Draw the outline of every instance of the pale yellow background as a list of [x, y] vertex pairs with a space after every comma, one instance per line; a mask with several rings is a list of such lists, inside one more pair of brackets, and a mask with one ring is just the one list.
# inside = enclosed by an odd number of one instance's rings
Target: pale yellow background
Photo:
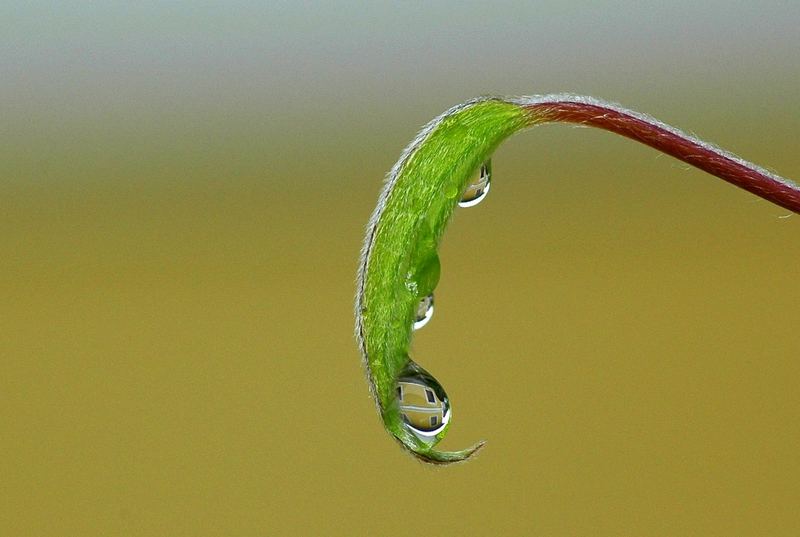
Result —
[[177, 535], [487, 535], [788, 536], [800, 534], [800, 279], [800, 218], [632, 142], [588, 130], [546, 126], [511, 139], [494, 155], [492, 192], [480, 207], [458, 211], [445, 236], [435, 316], [414, 340], [414, 357], [441, 381], [451, 397], [455, 417], [444, 447], [461, 448], [486, 438], [486, 451], [471, 463], [442, 470], [423, 466], [403, 454], [382, 429], [368, 394], [352, 333], [352, 298], [360, 241], [384, 176], [419, 126], [451, 105], [483, 93], [523, 94], [565, 90], [616, 100], [704, 137], [789, 177], [800, 178], [797, 135], [800, 130], [799, 6], [794, 2], [678, 2], [647, 8], [636, 2], [366, 6], [256, 3], [59, 3], [57, 8], [9, 1], [0, 19], [0, 536]]

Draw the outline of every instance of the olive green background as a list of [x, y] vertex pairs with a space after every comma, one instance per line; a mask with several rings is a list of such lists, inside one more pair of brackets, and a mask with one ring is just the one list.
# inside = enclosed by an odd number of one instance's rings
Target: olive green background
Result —
[[554, 535], [800, 535], [800, 279], [799, 217], [633, 142], [592, 130], [547, 126], [513, 137], [494, 154], [492, 192], [479, 207], [457, 211], [441, 246], [442, 273], [433, 320], [415, 337], [413, 357], [445, 385], [455, 410], [444, 448], [462, 448], [482, 438], [489, 442], [477, 460], [451, 468], [424, 467], [407, 456], [385, 435], [368, 394], [353, 335], [352, 300], [360, 242], [384, 175], [421, 125], [453, 104], [483, 93], [522, 94], [569, 91], [615, 100], [697, 134], [788, 177], [800, 178], [798, 151], [800, 68], [797, 40], [800, 7], [790, 2], [677, 2], [650, 8], [637, 2], [354, 5], [256, 3], [4, 4], [0, 23], [0, 535]]

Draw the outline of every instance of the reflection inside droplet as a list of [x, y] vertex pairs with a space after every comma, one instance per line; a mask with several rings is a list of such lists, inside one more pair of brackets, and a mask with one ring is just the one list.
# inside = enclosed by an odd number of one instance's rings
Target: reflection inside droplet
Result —
[[413, 361], [409, 361], [408, 365], [398, 379], [396, 389], [396, 394], [402, 419], [405, 428], [423, 442], [432, 446], [441, 439], [451, 417], [451, 411], [447, 395], [442, 387], [436, 379]]
[[458, 203], [459, 207], [471, 207], [476, 205], [482, 201], [489, 192], [491, 180], [491, 158], [481, 165], [475, 177], [467, 187]]
[[434, 308], [434, 302], [433, 293], [420, 300], [415, 313], [415, 317], [413, 325], [413, 330], [418, 330], [427, 324], [430, 320], [433, 314]]

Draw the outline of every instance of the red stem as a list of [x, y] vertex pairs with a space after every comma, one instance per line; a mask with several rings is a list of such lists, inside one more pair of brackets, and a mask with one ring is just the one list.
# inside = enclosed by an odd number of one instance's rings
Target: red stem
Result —
[[546, 121], [573, 123], [592, 126], [610, 131], [637, 141], [663, 152], [796, 213], [800, 213], [800, 188], [789, 181], [646, 116], [619, 108], [612, 105], [580, 98], [547, 101], [546, 99], [522, 104], [537, 117]]

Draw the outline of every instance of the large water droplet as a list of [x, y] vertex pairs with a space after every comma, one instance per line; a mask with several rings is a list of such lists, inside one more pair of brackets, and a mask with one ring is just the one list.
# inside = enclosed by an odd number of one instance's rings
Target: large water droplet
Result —
[[476, 205], [482, 201], [489, 192], [491, 181], [491, 158], [481, 165], [475, 177], [464, 191], [458, 204], [461, 207], [471, 207]]
[[431, 446], [435, 445], [443, 436], [451, 417], [451, 410], [447, 395], [442, 387], [434, 377], [413, 361], [409, 361], [408, 365], [398, 379], [396, 389], [396, 395], [402, 420], [406, 429], [423, 442]]
[[418, 330], [427, 324], [433, 315], [434, 307], [434, 298], [432, 293], [420, 300], [415, 313], [415, 317], [413, 325], [413, 330]]

